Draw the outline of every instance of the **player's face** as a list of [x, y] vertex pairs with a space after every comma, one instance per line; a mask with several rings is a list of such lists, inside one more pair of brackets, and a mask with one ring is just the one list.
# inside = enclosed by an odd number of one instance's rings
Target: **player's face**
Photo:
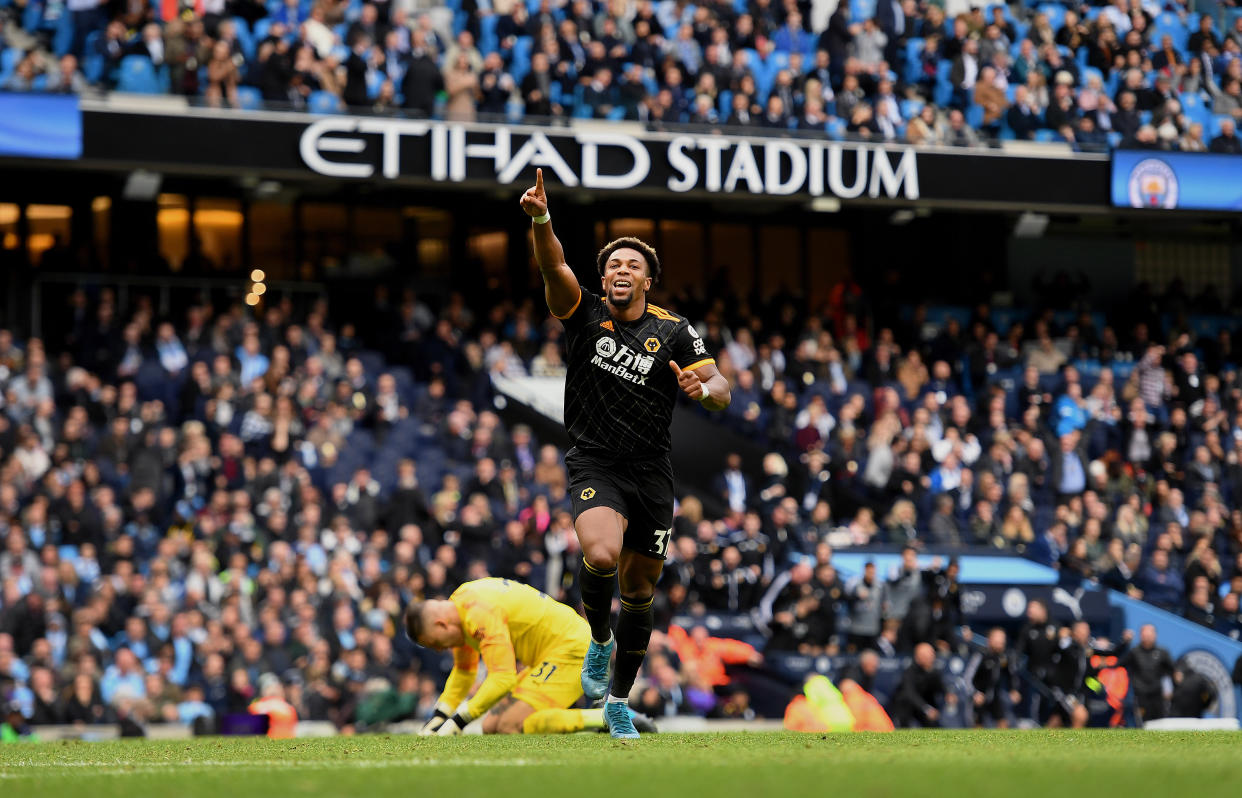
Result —
[[645, 295], [650, 289], [652, 283], [647, 262], [641, 253], [636, 250], [628, 248], [620, 248], [613, 252], [606, 263], [602, 283], [606, 298], [613, 307], [625, 308], [639, 295]]

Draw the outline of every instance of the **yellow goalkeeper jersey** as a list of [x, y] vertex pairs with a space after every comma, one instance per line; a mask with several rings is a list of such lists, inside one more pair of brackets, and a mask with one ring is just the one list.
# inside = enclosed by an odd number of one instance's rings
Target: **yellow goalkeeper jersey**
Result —
[[518, 681], [518, 666], [533, 667], [545, 662], [581, 661], [590, 638], [589, 624], [570, 607], [527, 585], [501, 578], [486, 578], [462, 584], [448, 599], [458, 608], [466, 645], [454, 650], [454, 667], [440, 700], [449, 706], [457, 706], [468, 694], [481, 657], [488, 676], [468, 705], [471, 716], [478, 717], [514, 688]]

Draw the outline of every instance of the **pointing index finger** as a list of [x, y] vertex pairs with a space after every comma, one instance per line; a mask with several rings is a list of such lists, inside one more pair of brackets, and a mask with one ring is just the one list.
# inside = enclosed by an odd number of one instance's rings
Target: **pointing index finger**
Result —
[[670, 360], [669, 363], [670, 366], [678, 378], [682, 376], [683, 372], [676, 362], [677, 361]]
[[537, 192], [542, 193], [544, 189], [543, 183], [542, 170], [541, 168], [537, 168], [536, 175], [536, 185], [535, 187]]

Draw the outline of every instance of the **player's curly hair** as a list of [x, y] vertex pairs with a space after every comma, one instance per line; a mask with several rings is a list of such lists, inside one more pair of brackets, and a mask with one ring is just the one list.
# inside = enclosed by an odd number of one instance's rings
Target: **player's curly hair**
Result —
[[626, 236], [617, 239], [605, 245], [597, 255], [597, 270], [601, 277], [604, 275], [606, 265], [612, 254], [617, 250], [623, 248], [633, 249], [642, 254], [648, 266], [653, 285], [659, 282], [662, 270], [659, 258], [654, 248], [637, 237]]

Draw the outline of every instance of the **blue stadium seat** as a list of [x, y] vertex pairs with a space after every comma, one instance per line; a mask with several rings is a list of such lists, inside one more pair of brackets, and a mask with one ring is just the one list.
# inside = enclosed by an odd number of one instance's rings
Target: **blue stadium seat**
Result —
[[1024, 320], [1024, 313], [1011, 307], [995, 307], [991, 309], [990, 316], [993, 324], [1000, 335], [1006, 335], [1014, 323]]
[[863, 20], [874, 18], [877, 3], [876, 0], [850, 0], [849, 6], [851, 15], [851, 21], [855, 23], [861, 24]]
[[265, 18], [256, 21], [253, 26], [252, 37], [256, 46], [267, 37], [272, 23], [271, 19]]
[[1056, 141], [1059, 137], [1052, 130], [1046, 129], [1039, 129], [1034, 132], [1034, 140], [1038, 142], [1051, 142]]
[[927, 322], [939, 326], [945, 326], [949, 320], [955, 320], [964, 331], [969, 322], [971, 317], [971, 309], [965, 306], [953, 305], [928, 305], [926, 318]]
[[1199, 337], [1206, 338], [1215, 338], [1222, 329], [1232, 329], [1235, 321], [1232, 317], [1226, 316], [1204, 315], [1193, 315], [1188, 319], [1190, 332]]
[[237, 88], [238, 96], [242, 108], [246, 110], [256, 110], [261, 108], [263, 103], [262, 95], [259, 89], [255, 87], [246, 85], [242, 85]]
[[529, 73], [533, 46], [533, 38], [529, 36], [521, 36], [516, 39], [511, 52], [511, 60], [510, 72], [516, 83], [520, 85], [525, 76]]
[[920, 76], [921, 56], [925, 42], [923, 38], [916, 37], [907, 40], [905, 50], [905, 62], [903, 70], [903, 75], [906, 82], [913, 83], [917, 82]]
[[732, 109], [732, 103], [733, 93], [728, 90], [724, 90], [719, 93], [717, 107], [718, 113], [722, 122], [726, 120], [731, 113]]
[[68, 52], [72, 45], [74, 36], [74, 25], [72, 19], [72, 15], [66, 9], [61, 15], [53, 39], [53, 51], [57, 57], [62, 56]]
[[495, 14], [490, 14], [480, 19], [480, 36], [478, 44], [479, 50], [483, 53], [488, 53], [499, 50], [499, 40], [496, 32], [499, 19]]
[[1114, 131], [1108, 133], [1108, 137], [1109, 147], [1116, 148], [1120, 146], [1123, 140], [1122, 134]]
[[1170, 35], [1175, 46], [1180, 50], [1185, 51], [1190, 33], [1192, 29], [1197, 30], [1198, 24], [1197, 18], [1192, 22], [1189, 17], [1184, 21], [1175, 13], [1166, 11], [1158, 15], [1152, 26], [1151, 42], [1153, 49], [1158, 48], [1162, 35]]
[[99, 38], [103, 35], [101, 31], [93, 31], [86, 36], [84, 43], [84, 55], [82, 61], [82, 68], [84, 76], [89, 83], [96, 84], [102, 79], [105, 63], [103, 56], [98, 53], [96, 48]]
[[586, 119], [592, 118], [593, 112], [590, 106], [583, 101], [583, 86], [577, 85], [573, 93], [574, 109], [572, 114], [573, 118]]
[[905, 99], [900, 102], [900, 111], [903, 118], [908, 119], [912, 119], [920, 113], [925, 104], [922, 100], [912, 99]]
[[833, 118], [828, 122], [827, 129], [830, 138], [837, 140], [843, 140], [847, 134], [846, 123], [842, 120], [838, 118]]
[[28, 2], [23, 14], [21, 25], [23, 29], [30, 32], [34, 32], [39, 28], [43, 13], [43, 4], [36, 2]]
[[137, 55], [124, 56], [121, 62], [118, 83], [118, 91], [125, 92], [147, 94], [159, 94], [163, 90], [153, 65], [147, 56]]
[[311, 113], [322, 114], [332, 114], [341, 112], [341, 103], [338, 97], [330, 92], [320, 90], [313, 92], [309, 95], [308, 102], [308, 109]]
[[1041, 5], [1036, 9], [1038, 13], [1042, 13], [1046, 15], [1053, 30], [1058, 31], [1064, 24], [1066, 10], [1064, 5], [1051, 4], [1049, 3]]
[[21, 59], [23, 54], [21, 49], [17, 47], [10, 47], [0, 52], [0, 76], [6, 77], [12, 73]]
[[948, 106], [952, 99], [953, 87], [949, 79], [950, 73], [953, 65], [947, 61], [941, 61], [937, 66], [937, 78], [933, 93], [933, 100], [936, 105], [942, 107]]
[[254, 58], [256, 45], [256, 41], [251, 33], [249, 25], [245, 19], [241, 17], [234, 17], [233, 19], [238, 41], [247, 60], [251, 62]]

